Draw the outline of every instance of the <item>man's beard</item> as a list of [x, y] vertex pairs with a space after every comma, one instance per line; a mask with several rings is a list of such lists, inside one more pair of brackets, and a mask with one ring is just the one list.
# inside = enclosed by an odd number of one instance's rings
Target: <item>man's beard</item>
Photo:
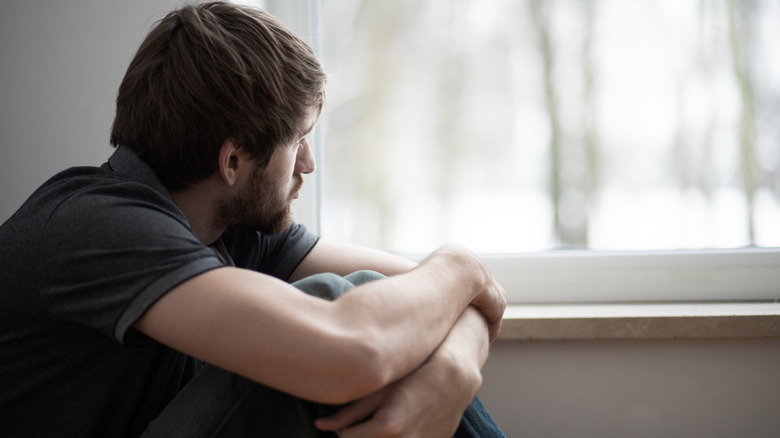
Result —
[[279, 234], [288, 228], [292, 220], [291, 206], [294, 195], [299, 191], [303, 183], [301, 175], [295, 175], [293, 190], [285, 195], [284, 199], [280, 198], [281, 191], [279, 181], [275, 179], [268, 178], [263, 169], [257, 168], [247, 186], [234, 198], [223, 202], [217, 210], [216, 225], [226, 228], [235, 225], [244, 225], [257, 230], [264, 234]]

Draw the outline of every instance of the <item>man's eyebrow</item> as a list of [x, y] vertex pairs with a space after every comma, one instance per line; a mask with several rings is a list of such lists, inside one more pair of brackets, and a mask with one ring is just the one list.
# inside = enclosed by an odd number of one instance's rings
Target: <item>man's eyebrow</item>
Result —
[[315, 126], [315, 125], [313, 122], [308, 129], [302, 132], [301, 131], [301, 136], [304, 137], [311, 133]]

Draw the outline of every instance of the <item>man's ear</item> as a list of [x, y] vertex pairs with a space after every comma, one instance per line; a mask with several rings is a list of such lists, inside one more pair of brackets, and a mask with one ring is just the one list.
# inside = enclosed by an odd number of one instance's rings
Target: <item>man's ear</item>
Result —
[[234, 186], [237, 181], [239, 172], [246, 166], [246, 153], [236, 141], [233, 137], [228, 137], [221, 146], [219, 151], [217, 172], [221, 180], [230, 186]]

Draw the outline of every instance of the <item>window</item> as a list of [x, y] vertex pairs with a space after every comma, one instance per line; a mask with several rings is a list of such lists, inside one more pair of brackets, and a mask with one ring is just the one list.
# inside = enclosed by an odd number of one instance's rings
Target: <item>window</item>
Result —
[[330, 78], [327, 111], [320, 126], [322, 183], [319, 227], [327, 238], [374, 246], [401, 253], [424, 253], [447, 241], [457, 241], [489, 256], [489, 262], [516, 301], [584, 300], [777, 299], [772, 284], [777, 284], [778, 251], [759, 247], [780, 247], [780, 70], [780, 6], [771, 1], [744, 2], [699, 0], [653, 2], [609, 0], [575, 2], [546, 0], [446, 0], [378, 2], [354, 0], [310, 1], [321, 38], [316, 40]]
[[635, 249], [720, 248], [751, 245], [774, 246], [780, 244], [780, 176], [780, 114], [780, 63], [773, 54], [780, 50], [780, 11], [775, 2], [671, 1], [667, 2], [621, 1], [462, 0], [376, 2], [348, 0], [324, 0], [322, 9], [323, 59], [333, 78], [328, 91], [330, 112], [324, 121], [327, 144], [324, 231], [335, 237], [403, 252], [423, 251], [444, 241], [457, 240], [484, 252], [512, 252], [556, 248]]

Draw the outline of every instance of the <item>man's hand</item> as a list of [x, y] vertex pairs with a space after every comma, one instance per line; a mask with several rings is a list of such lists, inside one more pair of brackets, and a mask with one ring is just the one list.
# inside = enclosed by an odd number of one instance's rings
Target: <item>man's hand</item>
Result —
[[466, 310], [448, 337], [427, 362], [407, 377], [349, 405], [334, 415], [317, 421], [316, 426], [322, 430], [337, 431], [342, 438], [387, 436], [422, 437], [451, 437], [457, 428], [464, 411], [478, 390], [482, 381], [480, 369], [487, 356], [487, 330], [482, 314], [473, 308]]
[[478, 293], [471, 304], [482, 312], [488, 324], [490, 342], [496, 339], [499, 333], [503, 316], [506, 306], [505, 290], [495, 280], [486, 266], [474, 253], [462, 246], [450, 244], [444, 246], [430, 255], [428, 259], [443, 257], [450, 263], [461, 266], [460, 271], [468, 276], [468, 280]]
[[[424, 438], [451, 437], [457, 428], [464, 412], [481, 384], [480, 375], [467, 377], [462, 375], [452, 367], [439, 365], [433, 362], [428, 362], [409, 376], [377, 392], [351, 404], [332, 416], [317, 420], [315, 425], [322, 430], [337, 431], [340, 438], [383, 437], [417, 437]], [[449, 367], [447, 372], [442, 371]]]
[[[316, 273], [329, 272], [344, 276], [359, 270], [372, 270], [390, 277], [408, 272], [415, 268], [415, 263], [387, 253], [358, 246], [336, 243], [321, 239], [296, 269], [289, 281], [294, 281]], [[492, 275], [481, 260], [469, 250], [459, 245], [450, 244], [442, 247], [427, 257], [422, 263], [429, 261], [439, 262], [443, 265], [454, 269], [455, 273], [450, 275], [461, 276], [458, 280], [459, 285], [466, 285], [470, 289], [473, 305], [483, 313], [490, 329], [490, 342], [496, 338], [500, 329], [501, 321], [506, 305], [506, 301], [503, 288], [495, 282]]]

